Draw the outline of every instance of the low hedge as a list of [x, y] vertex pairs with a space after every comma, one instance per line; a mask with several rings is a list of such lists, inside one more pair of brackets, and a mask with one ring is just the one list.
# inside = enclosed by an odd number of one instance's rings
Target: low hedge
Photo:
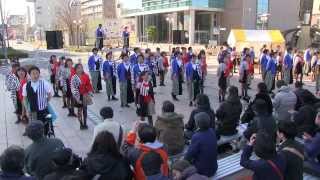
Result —
[[[7, 51], [7, 54], [9, 59], [16, 58], [26, 58], [28, 57], [28, 53], [26, 53], [22, 51], [14, 49], [10, 47], [9, 47]], [[5, 59], [4, 53], [2, 48], [0, 48], [0, 59]]]

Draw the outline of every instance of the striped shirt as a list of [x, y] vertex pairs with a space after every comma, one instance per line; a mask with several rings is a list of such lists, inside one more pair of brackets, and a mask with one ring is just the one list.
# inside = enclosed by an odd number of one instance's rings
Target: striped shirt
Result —
[[23, 86], [23, 91], [22, 93], [23, 97], [27, 97], [27, 85], [30, 83], [31, 86], [34, 92], [37, 93], [37, 100], [38, 110], [40, 111], [46, 109], [48, 105], [48, 99], [49, 95], [51, 95], [53, 91], [51, 84], [44, 80], [39, 80], [35, 82], [31, 82], [27, 83]]

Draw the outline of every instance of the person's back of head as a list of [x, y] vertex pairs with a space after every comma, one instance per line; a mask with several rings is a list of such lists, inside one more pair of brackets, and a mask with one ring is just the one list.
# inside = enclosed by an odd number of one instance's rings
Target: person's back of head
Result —
[[260, 82], [257, 86], [259, 94], [260, 93], [268, 93], [267, 87], [265, 83], [264, 82]]
[[10, 146], [4, 151], [0, 157], [0, 166], [3, 172], [17, 174], [15, 173], [22, 174], [23, 172], [25, 156], [24, 149], [18, 146]]
[[276, 147], [275, 143], [273, 139], [267, 132], [263, 130], [259, 130], [257, 134], [256, 133], [256, 138], [254, 146], [254, 151], [257, 156], [262, 159], [267, 160], [272, 159], [276, 154]]
[[25, 130], [25, 131], [24, 135], [28, 137], [33, 141], [36, 141], [44, 137], [44, 126], [43, 122], [42, 122], [38, 120], [34, 121], [31, 121], [33, 122], [29, 123]]
[[255, 113], [255, 114], [260, 115], [267, 114], [268, 110], [266, 101], [265, 101], [262, 99], [259, 99], [255, 100], [255, 101], [252, 107], [252, 108]]
[[289, 139], [294, 140], [298, 133], [297, 127], [295, 123], [291, 121], [279, 121], [278, 126], [278, 136], [281, 135], [279, 136], [284, 136], [285, 139]]
[[175, 108], [173, 103], [170, 101], [164, 101], [162, 107], [162, 111], [163, 113], [167, 113], [174, 112]]
[[194, 118], [195, 118], [195, 120], [196, 124], [200, 131], [205, 131], [209, 129], [210, 127], [210, 116], [205, 112], [200, 112], [196, 114]]
[[301, 98], [303, 106], [304, 105], [311, 105], [317, 102], [317, 99], [313, 93], [308, 90], [303, 90], [301, 94]]
[[163, 163], [163, 161], [160, 155], [154, 151], [149, 151], [151, 152], [146, 153], [143, 157], [141, 162], [142, 166], [145, 176], [151, 176], [159, 174], [161, 174], [161, 166]]
[[52, 160], [55, 166], [58, 167], [63, 167], [68, 166], [72, 164], [72, 159], [71, 159], [73, 156], [72, 150], [69, 148], [62, 148], [64, 149], [60, 149], [54, 152], [52, 156]]
[[301, 82], [300, 81], [296, 81], [295, 84], [295, 88], [298, 89], [302, 89], [304, 84]]
[[207, 109], [210, 109], [210, 101], [208, 96], [204, 94], [199, 94], [199, 96], [198, 94], [196, 98], [197, 106], [199, 107]]
[[103, 131], [97, 134], [99, 135], [96, 136], [94, 141], [90, 152], [89, 155], [92, 154], [97, 154], [106, 155], [106, 154], [116, 159], [117, 159], [121, 158], [121, 154], [120, 154], [118, 146], [114, 137], [113, 134], [107, 131]]
[[284, 80], [278, 80], [276, 83], [276, 85], [278, 89], [284, 86], [288, 86], [287, 85]]
[[103, 107], [100, 111], [100, 116], [104, 119], [112, 119], [114, 114], [113, 113], [113, 109], [110, 107]]
[[140, 142], [144, 144], [147, 143], [151, 143], [155, 142], [157, 134], [156, 133], [156, 129], [152, 126], [148, 124], [141, 124], [138, 129], [138, 135], [140, 139]]
[[230, 86], [228, 90], [229, 96], [230, 97], [239, 97], [239, 95], [238, 88], [235, 86]]

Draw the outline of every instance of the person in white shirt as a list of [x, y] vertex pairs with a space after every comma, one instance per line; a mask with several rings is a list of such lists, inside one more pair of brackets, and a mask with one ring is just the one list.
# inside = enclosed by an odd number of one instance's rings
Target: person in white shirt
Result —
[[119, 147], [121, 146], [123, 139], [124, 131], [122, 126], [117, 122], [113, 120], [113, 109], [110, 107], [104, 107], [100, 110], [100, 114], [104, 121], [96, 126], [95, 125], [93, 137], [93, 142], [95, 138], [100, 132], [107, 131], [111, 133], [114, 137]]
[[37, 66], [32, 66], [29, 70], [28, 72], [31, 78], [31, 81], [27, 82], [23, 87], [23, 89], [22, 94], [24, 98], [25, 106], [28, 112], [29, 116], [29, 117], [32, 121], [36, 120], [40, 120], [46, 124], [45, 128], [45, 132], [47, 132], [48, 128], [48, 124], [45, 123], [46, 119], [45, 117], [49, 114], [48, 107], [49, 100], [51, 99], [53, 93], [53, 89], [51, 85], [48, 81], [41, 79], [40, 78], [40, 70]]

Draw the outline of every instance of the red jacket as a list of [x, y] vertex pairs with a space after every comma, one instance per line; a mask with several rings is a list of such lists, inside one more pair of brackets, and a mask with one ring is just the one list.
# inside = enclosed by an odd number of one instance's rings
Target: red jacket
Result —
[[93, 91], [93, 88], [91, 84], [89, 76], [85, 73], [83, 73], [80, 77], [81, 83], [79, 89], [80, 94], [83, 95], [88, 94], [88, 93]]
[[[146, 154], [151, 151], [153, 151], [159, 154], [161, 157], [163, 161], [163, 165], [162, 163], [161, 168], [162, 175], [167, 176], [169, 175], [169, 167], [167, 161], [168, 163], [168, 156], [166, 151], [162, 148], [152, 149], [149, 147], [143, 144], [139, 144], [135, 146], [137, 146], [139, 151], [140, 151], [140, 154], [137, 158], [135, 162], [134, 170], [134, 174], [135, 180], [147, 180], [146, 175], [145, 177], [144, 172], [142, 166], [142, 160], [145, 154]], [[136, 133], [132, 132], [130, 132], [129, 134], [128, 132], [126, 143], [130, 144], [130, 145], [134, 146], [136, 142]]]

